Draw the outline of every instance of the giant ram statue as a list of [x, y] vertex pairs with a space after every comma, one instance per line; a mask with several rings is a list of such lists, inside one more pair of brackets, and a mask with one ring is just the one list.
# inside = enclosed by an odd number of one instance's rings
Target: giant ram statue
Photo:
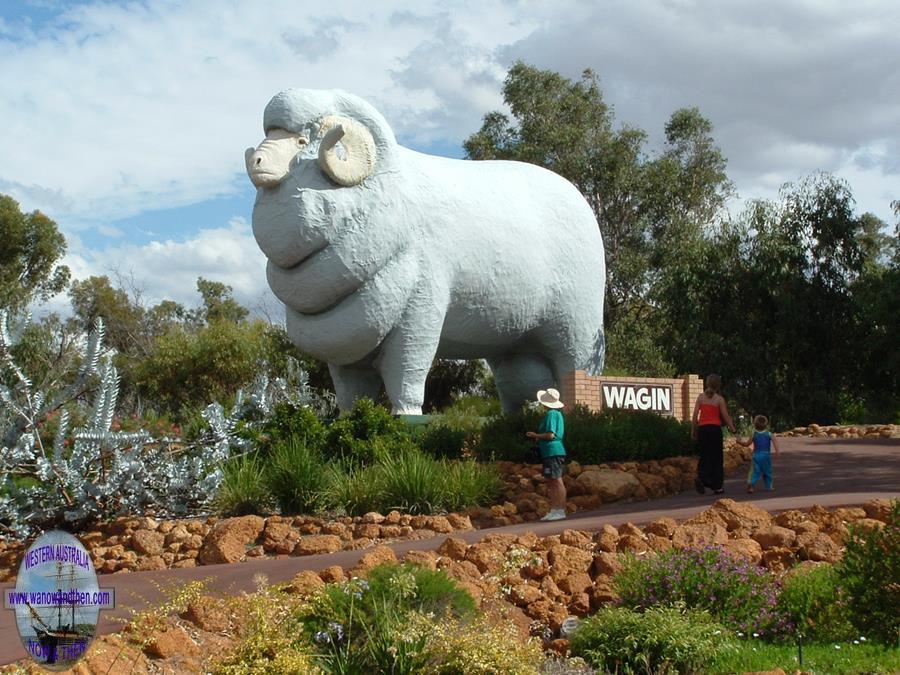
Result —
[[253, 214], [253, 234], [268, 260], [267, 277], [272, 291], [286, 306], [286, 327], [299, 349], [328, 363], [340, 409], [347, 410], [358, 396], [376, 397], [382, 384], [396, 414], [420, 414], [426, 376], [434, 358], [486, 359], [493, 371], [504, 410], [513, 409], [576, 368], [599, 375], [604, 359], [603, 308], [605, 269], [603, 242], [592, 210], [575, 187], [560, 176], [531, 164], [507, 161], [467, 161], [427, 155], [400, 146], [384, 117], [360, 97], [336, 90], [287, 89], [276, 95], [264, 109], [265, 141], [245, 153], [248, 176], [258, 189]]

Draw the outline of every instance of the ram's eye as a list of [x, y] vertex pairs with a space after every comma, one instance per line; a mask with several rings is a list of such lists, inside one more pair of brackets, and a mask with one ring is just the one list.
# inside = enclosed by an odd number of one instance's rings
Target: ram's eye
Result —
[[297, 136], [297, 142], [298, 146], [303, 146], [308, 145], [309, 141], [308, 137], [303, 136], [299, 136], [298, 138]]

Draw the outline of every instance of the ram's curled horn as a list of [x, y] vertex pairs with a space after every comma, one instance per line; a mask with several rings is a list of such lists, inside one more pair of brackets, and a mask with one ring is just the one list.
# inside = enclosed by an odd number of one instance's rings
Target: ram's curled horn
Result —
[[[319, 166], [333, 181], [343, 186], [354, 186], [366, 179], [373, 172], [377, 156], [376, 146], [372, 135], [365, 126], [347, 117], [339, 116], [328, 116], [321, 122], [320, 133], [323, 137], [319, 147], [318, 160]], [[339, 157], [336, 145], [339, 140], [343, 147], [345, 157]]]

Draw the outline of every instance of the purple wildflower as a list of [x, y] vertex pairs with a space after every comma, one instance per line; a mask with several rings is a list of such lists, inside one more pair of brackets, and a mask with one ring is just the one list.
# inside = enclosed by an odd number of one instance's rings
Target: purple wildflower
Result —
[[344, 630], [343, 626], [339, 623], [335, 622], [330, 622], [328, 625], [329, 633], [333, 632], [337, 641], [339, 642], [343, 640], [344, 634]]

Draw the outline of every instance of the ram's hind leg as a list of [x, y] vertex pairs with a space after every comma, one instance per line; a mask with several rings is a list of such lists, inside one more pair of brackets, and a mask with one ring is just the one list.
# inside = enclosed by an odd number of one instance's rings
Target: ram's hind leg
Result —
[[334, 385], [338, 407], [342, 413], [350, 411], [356, 399], [366, 397], [376, 401], [380, 392], [382, 384], [381, 378], [374, 367], [353, 367], [328, 364], [329, 371]]
[[576, 369], [585, 370], [589, 375], [596, 376], [601, 375], [604, 367], [606, 351], [605, 334], [602, 326], [600, 326], [584, 340], [580, 343], [577, 358]]
[[512, 354], [494, 359], [489, 359], [488, 362], [494, 375], [502, 408], [506, 412], [516, 411], [523, 403], [535, 400], [535, 396], [538, 390], [554, 386], [555, 381], [550, 362], [542, 355], [535, 353], [527, 354]]
[[[542, 326], [532, 333], [532, 338], [540, 351], [547, 359], [551, 366], [554, 381], [559, 384], [569, 374], [577, 370], [585, 371], [588, 375], [597, 376], [602, 373], [605, 357], [605, 338], [602, 326], [595, 326], [590, 322], [567, 322], [559, 321]], [[568, 405], [570, 401], [562, 401]]]

